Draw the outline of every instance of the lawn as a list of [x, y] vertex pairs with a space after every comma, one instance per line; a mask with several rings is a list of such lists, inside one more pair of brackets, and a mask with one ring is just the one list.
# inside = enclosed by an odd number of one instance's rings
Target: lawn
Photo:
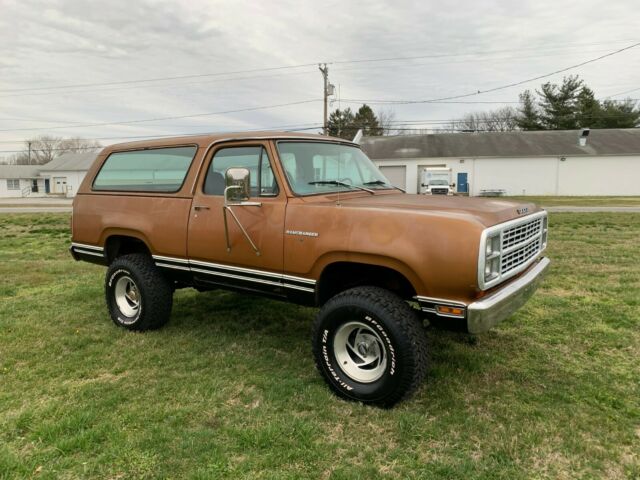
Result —
[[335, 399], [316, 372], [310, 354], [309, 331], [315, 310], [233, 293], [180, 290], [176, 295], [172, 321], [161, 331], [139, 334], [116, 328], [107, 317], [102, 288], [104, 268], [73, 261], [67, 251], [69, 239], [67, 214], [0, 215], [0, 478], [197, 478], [330, 478], [335, 479], [404, 478], [516, 479], [523, 478], [640, 478], [640, 214], [551, 214], [549, 251], [554, 266], [545, 284], [524, 309], [489, 333], [475, 337], [427, 329], [431, 360], [426, 381], [417, 394], [391, 411], [377, 409]]
[[640, 196], [563, 196], [515, 196], [511, 197], [499, 197], [516, 201], [532, 202], [544, 207], [553, 206], [629, 206], [640, 207]]

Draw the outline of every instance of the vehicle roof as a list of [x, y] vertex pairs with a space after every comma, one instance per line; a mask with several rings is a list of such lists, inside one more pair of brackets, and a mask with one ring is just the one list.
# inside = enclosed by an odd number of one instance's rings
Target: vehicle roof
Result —
[[196, 144], [200, 147], [207, 147], [215, 142], [226, 141], [252, 139], [309, 139], [314, 140], [339, 142], [354, 145], [353, 142], [343, 139], [315, 134], [281, 131], [250, 131], [246, 132], [215, 133], [200, 135], [192, 135], [172, 137], [167, 137], [122, 143], [110, 145], [103, 149], [102, 154], [106, 154], [116, 151], [136, 149], [148, 147], [150, 148], [177, 145], [192, 145]]

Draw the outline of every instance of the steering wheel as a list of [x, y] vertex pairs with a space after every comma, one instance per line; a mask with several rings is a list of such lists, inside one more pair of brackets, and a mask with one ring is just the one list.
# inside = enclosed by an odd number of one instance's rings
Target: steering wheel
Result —
[[340, 179], [339, 182], [344, 183], [348, 183], [349, 185], [353, 185], [353, 180], [350, 178], [348, 177], [347, 177]]

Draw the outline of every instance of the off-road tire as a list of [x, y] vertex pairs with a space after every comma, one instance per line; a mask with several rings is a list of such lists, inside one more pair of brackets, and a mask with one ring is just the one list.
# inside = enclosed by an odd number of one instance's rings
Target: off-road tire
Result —
[[[118, 257], [110, 264], [105, 276], [105, 294], [108, 310], [112, 320], [116, 325], [131, 330], [140, 331], [156, 329], [166, 324], [170, 317], [173, 298], [173, 290], [171, 282], [165, 278], [155, 265], [151, 257], [147, 254], [135, 253]], [[139, 300], [139, 306], [133, 315], [129, 316], [123, 313], [116, 300], [116, 286], [118, 281], [123, 278], [129, 278], [135, 285]]]
[[[318, 369], [331, 389], [338, 395], [344, 398], [387, 408], [408, 397], [415, 391], [426, 374], [427, 362], [427, 344], [424, 329], [421, 322], [411, 307], [397, 295], [378, 287], [358, 287], [340, 293], [328, 301], [319, 312], [313, 326], [312, 333], [313, 355]], [[386, 351], [386, 367], [379, 378], [364, 383], [356, 380], [343, 369], [336, 357], [336, 349], [341, 347], [335, 345], [336, 334], [343, 327], [355, 323], [363, 324], [376, 334]]]

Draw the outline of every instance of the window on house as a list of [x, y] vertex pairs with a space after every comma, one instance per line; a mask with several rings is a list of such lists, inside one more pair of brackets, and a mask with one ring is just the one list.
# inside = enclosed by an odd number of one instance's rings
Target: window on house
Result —
[[20, 180], [18, 179], [7, 179], [7, 189], [10, 190], [19, 190], [20, 188]]
[[234, 147], [222, 149], [216, 152], [208, 170], [203, 189], [205, 194], [216, 195], [223, 195], [225, 187], [224, 177], [227, 169], [235, 167], [246, 168], [250, 171], [250, 178], [251, 196], [276, 196], [278, 192], [278, 186], [270, 164], [268, 155], [264, 147]]
[[113, 153], [108, 157], [94, 181], [93, 190], [135, 191], [154, 192], [175, 192], [180, 189], [197, 150], [197, 146], [186, 146]]
[[32, 179], [31, 186], [31, 192], [34, 193], [38, 193], [38, 180], [36, 179]]

